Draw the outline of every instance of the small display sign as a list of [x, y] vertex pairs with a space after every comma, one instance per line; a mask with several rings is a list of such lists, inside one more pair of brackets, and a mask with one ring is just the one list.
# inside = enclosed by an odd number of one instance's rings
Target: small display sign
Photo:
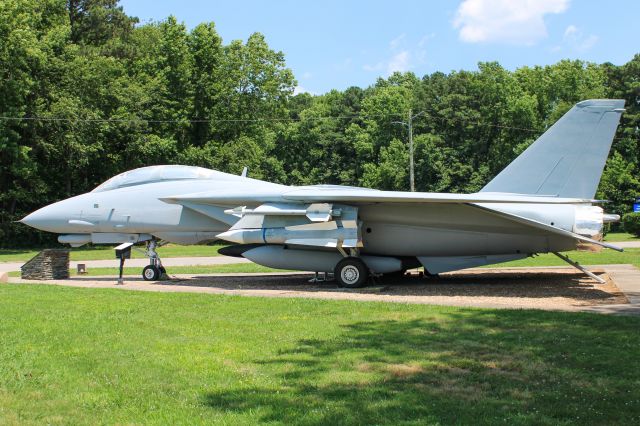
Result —
[[633, 205], [633, 212], [640, 212], [640, 197], [639, 197], [635, 199], [635, 203]]

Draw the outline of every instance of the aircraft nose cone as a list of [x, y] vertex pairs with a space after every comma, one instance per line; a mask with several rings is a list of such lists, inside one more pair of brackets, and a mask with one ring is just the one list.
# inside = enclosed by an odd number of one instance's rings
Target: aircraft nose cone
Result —
[[78, 224], [72, 222], [79, 222], [82, 217], [83, 206], [88, 204], [85, 195], [81, 195], [51, 204], [37, 210], [23, 218], [20, 222], [31, 227], [48, 232], [59, 233], [78, 233]]
[[57, 211], [48, 206], [33, 212], [22, 219], [19, 222], [34, 228], [45, 231], [55, 232], [58, 227], [66, 222], [65, 218], [60, 215]]

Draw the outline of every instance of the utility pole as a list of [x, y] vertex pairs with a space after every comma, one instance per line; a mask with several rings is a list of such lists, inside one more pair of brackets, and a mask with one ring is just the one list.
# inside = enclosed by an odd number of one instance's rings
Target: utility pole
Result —
[[412, 110], [409, 108], [408, 119], [409, 146], [410, 168], [410, 191], [415, 192], [414, 168], [414, 152], [413, 141]]
[[412, 109], [409, 109], [408, 114], [408, 119], [406, 122], [400, 121], [395, 121], [391, 124], [399, 124], [407, 126], [408, 130], [409, 152], [409, 158], [410, 162], [409, 167], [410, 189], [411, 192], [415, 192], [415, 185], [414, 162], [414, 157], [413, 134], [413, 120], [419, 116], [425, 113], [424, 111], [418, 113], [413, 116]]

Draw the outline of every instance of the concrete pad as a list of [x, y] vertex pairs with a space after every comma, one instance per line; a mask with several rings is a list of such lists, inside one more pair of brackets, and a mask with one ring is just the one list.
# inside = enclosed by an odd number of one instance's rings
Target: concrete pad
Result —
[[624, 293], [630, 304], [622, 305], [600, 306], [591, 308], [590, 311], [602, 313], [610, 313], [624, 315], [640, 315], [640, 270], [631, 265], [607, 265], [607, 272], [615, 282], [617, 287]]
[[617, 287], [625, 293], [631, 304], [636, 304], [640, 305], [640, 271], [635, 267], [631, 265], [608, 265], [606, 268], [608, 273], [616, 283]]
[[8, 282], [8, 273], [6, 272], [0, 272], [0, 283], [4, 283]]
[[607, 242], [610, 244], [623, 248], [640, 248], [640, 241], [624, 241], [620, 242]]

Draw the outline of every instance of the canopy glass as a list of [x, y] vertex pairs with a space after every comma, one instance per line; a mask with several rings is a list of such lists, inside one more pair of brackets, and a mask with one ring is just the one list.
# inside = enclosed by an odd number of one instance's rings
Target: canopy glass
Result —
[[227, 174], [224, 173], [199, 167], [179, 165], [161, 165], [140, 168], [125, 172], [115, 176], [98, 186], [91, 192], [101, 192], [120, 188], [163, 181], [186, 180], [219, 179]]

